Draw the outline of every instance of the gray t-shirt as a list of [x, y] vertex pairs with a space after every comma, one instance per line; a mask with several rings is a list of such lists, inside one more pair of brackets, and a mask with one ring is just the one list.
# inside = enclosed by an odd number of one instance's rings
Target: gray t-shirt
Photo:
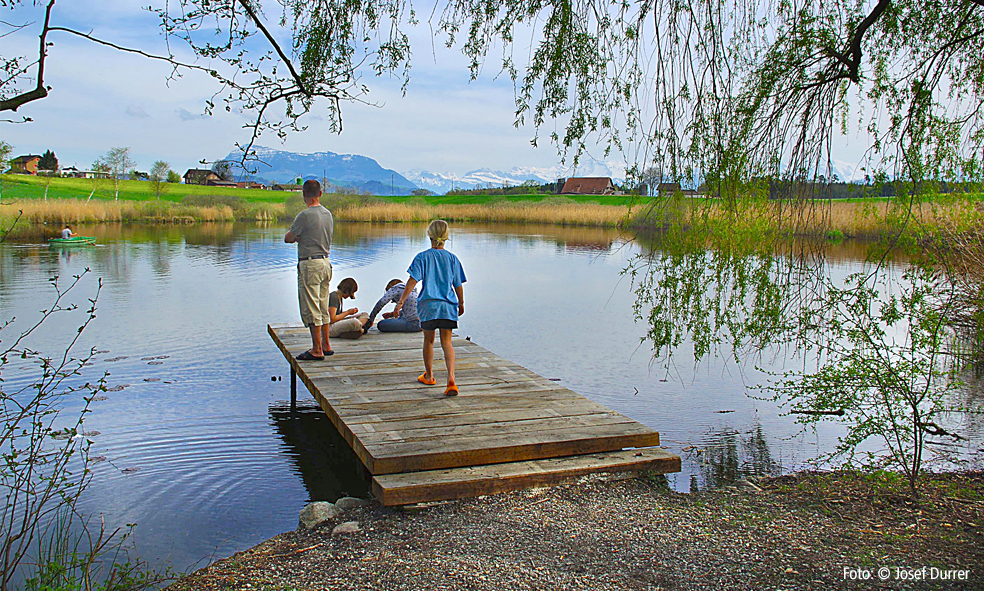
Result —
[[297, 238], [298, 254], [299, 259], [320, 255], [328, 256], [333, 232], [333, 216], [324, 206], [318, 205], [306, 209], [298, 214], [290, 228], [290, 232]]
[[338, 291], [336, 290], [329, 293], [329, 308], [335, 307], [336, 311], [336, 315], [342, 312], [342, 300]]

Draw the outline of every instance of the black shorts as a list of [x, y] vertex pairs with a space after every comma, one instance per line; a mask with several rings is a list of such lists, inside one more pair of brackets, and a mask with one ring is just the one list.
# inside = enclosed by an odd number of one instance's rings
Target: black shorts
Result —
[[458, 327], [457, 321], [446, 319], [433, 319], [435, 320], [422, 321], [420, 324], [422, 330], [432, 331], [438, 329], [457, 329]]

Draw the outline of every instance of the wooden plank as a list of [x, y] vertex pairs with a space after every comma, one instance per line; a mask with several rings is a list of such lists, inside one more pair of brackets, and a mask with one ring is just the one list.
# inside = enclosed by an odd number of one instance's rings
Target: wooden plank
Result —
[[525, 436], [559, 430], [569, 429], [578, 431], [587, 427], [612, 426], [636, 422], [618, 413], [607, 410], [571, 416], [544, 416], [511, 420], [501, 418], [499, 413], [476, 414], [468, 415], [465, 422], [448, 425], [429, 426], [404, 424], [409, 425], [401, 429], [393, 429], [382, 431], [358, 429], [352, 426], [353, 431], [363, 442], [367, 446], [385, 445], [416, 442], [436, 444], [443, 448], [453, 446], [455, 441], [467, 438], [484, 438], [489, 436], [519, 433]]
[[620, 425], [616, 430], [612, 426], [588, 427], [574, 433], [569, 430], [549, 431], [525, 435], [510, 434], [498, 436], [453, 439], [436, 445], [432, 442], [419, 442], [367, 445], [363, 446], [369, 457], [367, 466], [372, 474], [383, 474], [510, 462], [612, 451], [633, 447], [647, 447], [659, 445], [659, 434], [642, 425], [629, 423]]
[[558, 458], [430, 471], [374, 476], [372, 483], [373, 494], [383, 505], [390, 506], [477, 496], [558, 483], [571, 478], [593, 473], [651, 470], [659, 473], [680, 472], [680, 457], [660, 448], [647, 448]]
[[366, 391], [348, 390], [333, 392], [319, 383], [315, 383], [328, 400], [339, 407], [355, 408], [365, 404], [384, 404], [396, 402], [429, 404], [446, 402], [450, 403], [466, 401], [470, 402], [495, 396], [551, 400], [581, 398], [567, 390], [560, 389], [550, 383], [543, 384], [532, 381], [520, 382], [508, 382], [492, 381], [479, 377], [463, 377], [458, 379], [460, 391], [457, 397], [448, 397], [443, 394], [443, 386], [428, 386], [408, 384], [403, 389], [398, 385], [394, 388]]
[[484, 416], [490, 410], [497, 410], [499, 420], [512, 420], [512, 418], [531, 418], [537, 416], [569, 416], [606, 411], [606, 407], [590, 400], [564, 399], [551, 401], [531, 400], [520, 397], [509, 398], [497, 397], [492, 399], [479, 401], [466, 405], [415, 405], [408, 410], [403, 404], [400, 409], [387, 412], [368, 412], [355, 415], [339, 412], [356, 433], [358, 425], [371, 424], [376, 432], [402, 428], [402, 423], [424, 426], [434, 426], [452, 424], [467, 420], [473, 415]]
[[[385, 363], [357, 366], [332, 364], [326, 367], [320, 367], [310, 373], [313, 379], [323, 378], [344, 377], [352, 378], [366, 376], [400, 375], [405, 379], [409, 376], [414, 379], [423, 372], [423, 364], [419, 359], [415, 359], [413, 363]], [[457, 359], [455, 364], [457, 373], [473, 369], [491, 369], [512, 368], [513, 364], [505, 360], [478, 356], [472, 357], [464, 356]], [[443, 359], [434, 363], [434, 373], [439, 374], [445, 372], [446, 368]]]

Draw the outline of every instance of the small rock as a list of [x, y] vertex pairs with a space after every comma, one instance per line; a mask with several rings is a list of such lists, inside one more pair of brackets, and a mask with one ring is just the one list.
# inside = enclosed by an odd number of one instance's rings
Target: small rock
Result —
[[299, 512], [299, 521], [298, 530], [302, 529], [311, 530], [326, 521], [335, 518], [340, 512], [338, 508], [332, 503], [322, 501], [309, 503]]
[[94, 402], [99, 401], [104, 401], [110, 399], [106, 396], [97, 395], [90, 398], [89, 400]]
[[139, 471], [139, 467], [128, 467], [121, 470], [121, 473], [126, 474], [130, 474]]
[[90, 456], [88, 461], [95, 463], [102, 462], [107, 460], [107, 456]]
[[107, 389], [108, 392], [114, 392], [121, 391], [130, 386], [130, 384], [120, 384], [113, 387]]
[[355, 508], [364, 506], [368, 504], [368, 500], [351, 497], [344, 497], [337, 500], [334, 504], [341, 511], [346, 511]]
[[163, 362], [161, 361], [151, 361], [146, 364], [148, 365], [163, 365]]
[[332, 535], [347, 533], [355, 533], [361, 531], [359, 522], [355, 521], [349, 521], [341, 524], [335, 527], [332, 531]]
[[156, 382], [160, 381], [160, 378], [144, 378], [144, 381], [147, 382]]

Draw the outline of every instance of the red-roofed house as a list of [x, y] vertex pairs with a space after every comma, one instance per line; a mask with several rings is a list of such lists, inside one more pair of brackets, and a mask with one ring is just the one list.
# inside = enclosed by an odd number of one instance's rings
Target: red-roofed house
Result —
[[594, 195], [608, 195], [616, 193], [616, 189], [610, 177], [573, 177], [567, 179], [561, 192], [563, 194]]

